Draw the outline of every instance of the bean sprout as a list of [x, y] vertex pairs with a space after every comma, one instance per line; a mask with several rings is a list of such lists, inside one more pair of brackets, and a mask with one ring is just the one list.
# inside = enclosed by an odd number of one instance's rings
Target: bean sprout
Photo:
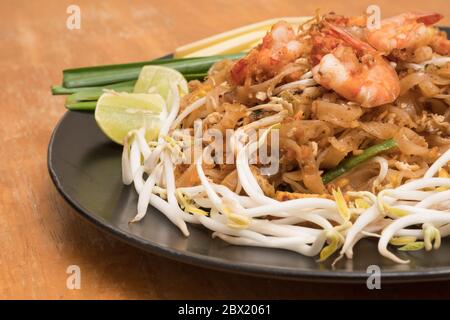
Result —
[[303, 88], [312, 86], [317, 85], [316, 81], [313, 79], [303, 79], [296, 81], [285, 84], [276, 88], [275, 87], [274, 94], [277, 94], [281, 92], [282, 91], [292, 89], [303, 89]]
[[430, 178], [434, 176], [438, 171], [441, 168], [447, 163], [450, 161], [450, 149], [449, 149], [437, 160], [434, 163], [427, 171], [424, 175], [424, 178]]

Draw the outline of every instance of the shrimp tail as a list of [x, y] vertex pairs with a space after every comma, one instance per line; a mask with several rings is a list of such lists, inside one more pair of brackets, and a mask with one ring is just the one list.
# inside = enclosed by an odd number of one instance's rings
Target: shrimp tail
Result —
[[367, 43], [355, 37], [345, 30], [335, 25], [330, 23], [327, 21], [323, 21], [324, 26], [326, 26], [336, 38], [340, 39], [353, 48], [360, 51], [363, 51], [371, 53], [375, 53], [376, 51], [377, 50]]
[[442, 14], [433, 12], [431, 13], [427, 13], [417, 14], [417, 22], [423, 23], [428, 26], [431, 25], [433, 25], [442, 19], [443, 19], [444, 16]]

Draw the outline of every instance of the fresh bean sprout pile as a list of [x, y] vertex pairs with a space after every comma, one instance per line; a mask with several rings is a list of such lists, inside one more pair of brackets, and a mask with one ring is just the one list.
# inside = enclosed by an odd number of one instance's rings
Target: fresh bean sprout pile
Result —
[[[167, 115], [155, 141], [147, 141], [145, 128], [131, 131], [125, 139], [122, 160], [123, 183], [127, 185], [133, 184], [138, 194], [137, 213], [131, 222], [137, 222], [144, 218], [150, 205], [164, 214], [185, 236], [189, 236], [188, 224], [199, 224], [212, 231], [212, 236], [234, 245], [286, 249], [323, 261], [334, 255], [336, 263], [342, 257], [352, 258], [354, 245], [364, 238], [376, 238], [380, 255], [399, 263], [410, 262], [398, 257], [395, 251], [431, 250], [440, 248], [441, 239], [450, 234], [450, 94], [450, 73], [449, 40], [432, 25], [442, 17], [438, 14], [421, 15], [406, 13], [383, 21], [379, 31], [367, 30], [362, 17], [343, 17], [332, 14], [314, 17], [295, 31], [284, 22], [277, 23], [258, 46], [239, 61], [221, 61], [212, 66], [205, 81], [190, 81], [187, 95], [181, 96], [176, 83], [171, 83], [167, 103]], [[204, 159], [214, 146], [211, 140], [201, 139], [202, 153], [189, 164], [179, 164], [191, 153], [183, 148], [191, 144], [196, 120], [203, 120], [202, 132], [211, 127], [223, 132], [228, 129], [234, 130], [226, 145], [231, 147], [233, 165], [207, 164]], [[261, 174], [262, 163], [251, 161], [252, 155], [275, 143], [271, 133], [278, 131], [280, 140], [279, 172], [271, 175]], [[253, 130], [260, 130], [256, 139], [241, 138]], [[403, 32], [415, 32], [404, 37], [398, 36]], [[401, 29], [406, 24], [412, 28]]]

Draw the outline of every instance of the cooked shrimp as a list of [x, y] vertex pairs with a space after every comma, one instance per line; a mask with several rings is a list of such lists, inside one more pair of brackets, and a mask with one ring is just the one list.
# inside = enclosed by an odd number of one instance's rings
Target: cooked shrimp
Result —
[[259, 46], [249, 52], [247, 56], [238, 61], [231, 70], [231, 79], [232, 83], [240, 85], [245, 83], [250, 84], [253, 82], [261, 82], [276, 75], [280, 69], [289, 63], [295, 61], [301, 54], [303, 45], [300, 41], [296, 40], [296, 34], [290, 25], [286, 21], [281, 21], [272, 26], [271, 32], [268, 32]]
[[443, 18], [442, 14], [436, 13], [429, 13], [420, 14], [408, 12], [381, 21], [381, 27], [377, 29], [366, 29], [365, 36], [367, 42], [376, 49], [384, 53], [388, 54], [395, 49], [403, 49], [407, 48], [413, 49], [430, 44], [437, 35], [437, 30], [431, 26]]
[[359, 103], [364, 107], [369, 108], [393, 102], [398, 97], [400, 90], [399, 80], [395, 70], [377, 51], [367, 44], [354, 37], [345, 31], [324, 21], [323, 23], [327, 32], [317, 36], [324, 38], [320, 41], [312, 41], [315, 43], [329, 42], [337, 46], [322, 57], [317, 65], [312, 70], [314, 79], [325, 88], [333, 90], [337, 93], [349, 100]]

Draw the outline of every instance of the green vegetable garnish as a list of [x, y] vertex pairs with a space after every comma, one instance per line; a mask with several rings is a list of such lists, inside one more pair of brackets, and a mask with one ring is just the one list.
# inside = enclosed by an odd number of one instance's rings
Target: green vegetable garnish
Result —
[[326, 184], [332, 181], [343, 174], [348, 172], [355, 167], [364, 162], [374, 157], [382, 152], [388, 151], [397, 147], [397, 144], [394, 139], [390, 139], [378, 144], [374, 145], [364, 150], [360, 155], [352, 156], [342, 162], [335, 168], [329, 171], [322, 176], [322, 181]]
[[184, 77], [188, 81], [197, 79], [202, 80], [207, 76], [207, 72], [213, 64], [224, 59], [229, 59], [233, 60], [242, 57], [244, 53], [194, 58], [174, 59], [170, 58], [126, 64], [110, 65], [69, 69], [63, 71], [63, 85], [52, 86], [52, 95], [70, 95], [67, 100], [65, 106], [70, 110], [76, 110], [95, 111], [95, 103], [104, 91], [103, 89], [110, 89], [120, 92], [132, 92], [136, 81], [143, 67], [147, 65], [156, 65], [171, 68], [179, 71]]
[[80, 92], [82, 92], [86, 91], [91, 92], [97, 90], [98, 92], [102, 92], [102, 89], [111, 89], [117, 91], [122, 91], [131, 87], [132, 88], [134, 87], [136, 80], [132, 80], [130, 81], [126, 81], [112, 84], [104, 86], [84, 87], [78, 88], [66, 88], [62, 86], [52, 86], [51, 90], [53, 95], [68, 95]]
[[84, 101], [82, 102], [66, 103], [65, 106], [67, 109], [75, 111], [91, 111], [95, 110], [97, 102], [98, 101]]
[[206, 57], [182, 59], [161, 59], [134, 63], [114, 65], [109, 65], [83, 68], [69, 69], [63, 71], [63, 86], [66, 88], [72, 88], [92, 86], [102, 86], [114, 83], [132, 80], [136, 80], [143, 66], [150, 65], [159, 65], [175, 69], [184, 75], [197, 75], [204, 75], [214, 63], [226, 59], [237, 59], [243, 56], [244, 52], [238, 54], [222, 55]]

